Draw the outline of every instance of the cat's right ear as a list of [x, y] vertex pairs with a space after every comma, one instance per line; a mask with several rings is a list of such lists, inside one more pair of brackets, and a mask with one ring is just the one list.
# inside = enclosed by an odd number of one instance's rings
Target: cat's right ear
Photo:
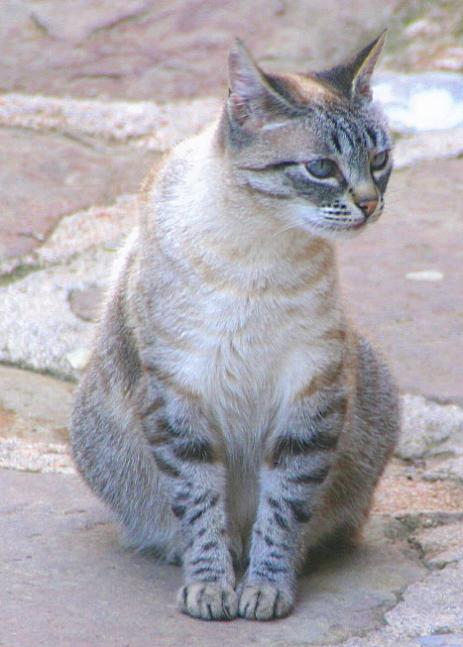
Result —
[[257, 130], [270, 120], [277, 114], [284, 112], [285, 101], [270, 85], [264, 73], [254, 61], [251, 55], [241, 40], [237, 39], [229, 55], [229, 87], [228, 110], [230, 118], [237, 124], [247, 131], [252, 132]]

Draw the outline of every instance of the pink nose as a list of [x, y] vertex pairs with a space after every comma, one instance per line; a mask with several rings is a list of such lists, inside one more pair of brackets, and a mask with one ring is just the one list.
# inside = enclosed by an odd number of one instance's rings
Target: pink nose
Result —
[[378, 199], [369, 199], [358, 201], [357, 205], [362, 211], [367, 218], [371, 216], [377, 208], [378, 203]]

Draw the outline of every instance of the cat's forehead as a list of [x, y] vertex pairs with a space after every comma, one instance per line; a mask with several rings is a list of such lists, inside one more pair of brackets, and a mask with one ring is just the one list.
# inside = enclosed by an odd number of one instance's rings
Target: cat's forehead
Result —
[[351, 160], [366, 157], [370, 150], [390, 148], [389, 134], [385, 128], [380, 113], [373, 107], [362, 111], [356, 110], [328, 92], [320, 95], [315, 89], [311, 101], [301, 108], [300, 113], [288, 118], [273, 121], [264, 126], [256, 138], [241, 150], [241, 155], [254, 159], [259, 164], [276, 163], [286, 161], [305, 161], [312, 156], [340, 156]]

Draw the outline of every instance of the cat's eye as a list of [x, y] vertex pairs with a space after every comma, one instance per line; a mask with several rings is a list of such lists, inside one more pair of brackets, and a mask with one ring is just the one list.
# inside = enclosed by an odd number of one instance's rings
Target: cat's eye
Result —
[[310, 175], [318, 179], [324, 179], [336, 176], [337, 166], [335, 162], [327, 158], [322, 158], [305, 164], [305, 166]]
[[377, 171], [381, 170], [385, 167], [387, 163], [389, 158], [388, 151], [383, 151], [378, 153], [372, 157], [371, 162], [371, 168], [373, 171]]

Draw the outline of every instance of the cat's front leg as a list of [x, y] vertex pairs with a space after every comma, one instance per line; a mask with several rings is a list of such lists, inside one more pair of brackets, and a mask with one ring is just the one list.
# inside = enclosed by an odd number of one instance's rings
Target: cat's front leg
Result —
[[303, 542], [303, 537], [312, 516], [314, 499], [329, 472], [338, 438], [340, 414], [331, 411], [328, 417], [316, 419], [305, 414], [304, 407], [300, 407], [289, 426], [272, 439], [265, 464], [261, 469], [259, 505], [252, 535], [249, 566], [242, 585], [239, 604], [239, 615], [247, 619], [268, 620], [286, 616], [293, 607], [296, 588], [296, 570]]
[[226, 478], [221, 449], [217, 436], [210, 427], [196, 404], [176, 398], [170, 400], [166, 407], [156, 412], [149, 422], [144, 424], [161, 477], [165, 482], [170, 500], [172, 512], [179, 521], [182, 536], [183, 552], [182, 558], [185, 581], [178, 594], [178, 605], [181, 611], [194, 617], [207, 620], [231, 619], [237, 616], [238, 599], [235, 590], [235, 577], [229, 545], [225, 504], [225, 490]]

